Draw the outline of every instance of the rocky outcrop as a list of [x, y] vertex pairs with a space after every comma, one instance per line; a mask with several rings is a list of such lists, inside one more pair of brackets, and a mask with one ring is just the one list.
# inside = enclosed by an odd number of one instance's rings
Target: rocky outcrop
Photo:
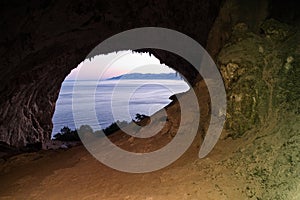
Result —
[[228, 160], [223, 163], [233, 170], [236, 177], [246, 177], [247, 183], [244, 190], [249, 199], [298, 199], [300, 165], [299, 148], [296, 147], [300, 142], [299, 127], [300, 121], [299, 117], [300, 101], [300, 70], [300, 47], [299, 43], [300, 37], [299, 29], [271, 19], [261, 24], [261, 34], [256, 34], [250, 31], [245, 23], [240, 23], [235, 26], [231, 38], [222, 49], [218, 56], [218, 61], [227, 91], [228, 105], [226, 127], [227, 137], [237, 138], [242, 137], [246, 139], [242, 147]]
[[299, 39], [299, 35], [296, 29], [272, 19], [262, 23], [261, 27], [262, 35], [255, 34], [249, 30], [246, 24], [240, 23], [235, 26], [230, 40], [221, 51], [218, 56], [218, 62], [225, 84], [227, 90], [228, 100], [227, 127], [227, 132], [231, 131], [231, 136], [236, 137], [240, 136], [246, 131], [260, 126], [274, 116], [283, 102], [286, 104], [295, 108], [295, 103], [299, 97], [295, 89], [299, 87], [299, 82], [297, 79], [299, 72], [297, 66], [299, 61], [297, 60], [299, 46], [297, 42]]
[[242, 5], [234, 1], [225, 1], [218, 17], [211, 31], [207, 48], [216, 61], [222, 74], [227, 92], [227, 109], [226, 130], [223, 137], [242, 138], [241, 146], [230, 158], [219, 163], [232, 170], [233, 178], [239, 180], [245, 178], [246, 182], [242, 190], [248, 199], [299, 199], [299, 177], [300, 161], [298, 148], [300, 139], [299, 132], [299, 105], [300, 93], [299, 68], [300, 62], [299, 58], [300, 52], [299, 15], [295, 13], [295, 9], [300, 6], [295, 2], [289, 1], [285, 3], [277, 1], [270, 1], [268, 6], [262, 1], [259, 7], [253, 11], [253, 16], [249, 18], [238, 14], [244, 9], [239, 9]]

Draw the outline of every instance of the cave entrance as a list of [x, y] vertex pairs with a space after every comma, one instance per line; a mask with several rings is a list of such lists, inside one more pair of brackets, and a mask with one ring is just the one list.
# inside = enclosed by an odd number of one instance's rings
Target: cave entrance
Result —
[[[96, 88], [93, 92], [95, 102], [95, 106], [98, 122], [102, 129], [106, 128], [117, 121], [127, 123], [139, 116], [149, 116], [166, 106], [172, 101], [168, 98], [175, 94], [187, 91], [189, 86], [179, 73], [167, 66], [163, 64], [154, 56], [147, 53], [141, 53], [130, 51], [121, 51], [103, 55], [99, 55], [89, 60], [85, 60], [67, 76], [62, 84], [54, 115], [52, 119], [53, 125], [52, 137], [56, 134], [62, 132], [62, 127], [67, 127], [71, 129], [75, 129], [75, 125], [73, 117], [72, 101], [74, 97], [73, 92], [75, 82], [78, 88], [83, 88], [75, 91], [81, 93], [76, 95], [77, 102], [80, 102], [80, 109], [82, 109], [82, 113], [90, 112], [90, 110], [86, 110], [85, 106], [90, 103], [86, 95], [89, 90], [93, 89], [92, 85], [97, 84]], [[98, 126], [92, 122], [83, 114], [80, 125], [88, 125], [92, 128]], [[107, 67], [102, 72], [100, 76], [96, 72], [102, 67]], [[111, 108], [118, 111], [117, 115], [111, 112]]]

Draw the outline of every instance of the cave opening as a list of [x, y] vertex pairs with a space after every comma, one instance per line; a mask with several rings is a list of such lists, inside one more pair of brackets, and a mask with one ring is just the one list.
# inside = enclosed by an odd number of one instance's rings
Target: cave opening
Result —
[[[299, 91], [300, 85], [300, 52], [299, 3], [294, 0], [284, 2], [277, 0], [255, 0], [250, 2], [233, 0], [197, 0], [175, 2], [166, 0], [145, 2], [141, 1], [122, 2], [113, 0], [107, 3], [100, 1], [20, 1], [1, 2], [1, 39], [0, 130], [1, 150], [0, 169], [1, 183], [0, 198], [35, 199], [146, 199], [150, 200], [165, 199], [300, 199], [300, 159], [299, 155], [300, 133], [300, 101]], [[222, 135], [215, 148], [207, 158], [199, 159], [195, 156], [198, 152], [201, 140], [196, 140], [184, 155], [174, 163], [164, 169], [150, 173], [132, 174], [119, 172], [100, 163], [90, 155], [82, 145], [72, 148], [49, 151], [27, 152], [8, 157], [3, 150], [24, 147], [27, 143], [43, 142], [49, 140], [52, 130], [52, 118], [61, 84], [72, 69], [76, 67], [96, 44], [117, 33], [142, 26], [170, 28], [188, 35], [205, 47], [214, 59], [223, 77], [228, 99], [227, 120]], [[187, 78], [196, 90], [204, 88], [204, 84], [199, 80], [188, 66], [172, 56], [161, 51], [151, 50], [152, 54]], [[173, 138], [178, 118], [177, 105], [173, 104], [166, 135], [159, 135]], [[136, 138], [126, 137], [121, 141], [130, 143], [127, 150], [153, 150], [150, 144], [141, 142], [135, 145]], [[201, 128], [206, 115], [208, 104], [201, 111]], [[208, 103], [205, 95], [200, 97], [199, 102]]]
[[[62, 84], [52, 120], [53, 124], [52, 134], [51, 139], [66, 138], [61, 136], [66, 133], [73, 133], [82, 126], [88, 125], [92, 130], [97, 131], [99, 127], [103, 130], [109, 130], [116, 125], [116, 121], [120, 125], [128, 125], [131, 121], [135, 122], [140, 120], [145, 117], [148, 117], [159, 111], [172, 102], [170, 97], [176, 94], [188, 91], [190, 87], [188, 83], [180, 73], [166, 65], [160, 63], [160, 60], [153, 55], [145, 52], [123, 51], [108, 53], [96, 56], [91, 59], [86, 59], [77, 66], [65, 79]], [[94, 112], [87, 107], [94, 99], [94, 106], [97, 118], [96, 121], [89, 118], [91, 112]], [[75, 111], [73, 109], [73, 102], [79, 102], [80, 109]], [[74, 112], [80, 112], [80, 117], [75, 123]], [[71, 141], [75, 137], [70, 137]]]

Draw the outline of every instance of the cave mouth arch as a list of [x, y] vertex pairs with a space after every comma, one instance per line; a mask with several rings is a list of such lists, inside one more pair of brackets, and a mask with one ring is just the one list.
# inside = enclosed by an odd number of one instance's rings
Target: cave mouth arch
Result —
[[[104, 129], [111, 125], [117, 121], [124, 122], [129, 122], [135, 119], [136, 114], [140, 114], [150, 116], [163, 108], [173, 101], [169, 98], [178, 93], [186, 92], [191, 88], [182, 75], [178, 72], [165, 64], [161, 64], [160, 60], [150, 53], [129, 51], [121, 51], [98, 55], [90, 59], [85, 59], [75, 68], [71, 72], [64, 80], [61, 87], [54, 114], [52, 118], [53, 126], [51, 137], [53, 139], [55, 134], [59, 133], [65, 126], [74, 129], [78, 128], [74, 123], [72, 106], [73, 90], [75, 82], [82, 88], [82, 96], [84, 96], [84, 92], [91, 89], [90, 85], [96, 83], [95, 98], [95, 108], [97, 112], [98, 123]], [[81, 125], [88, 125], [92, 128], [97, 127], [90, 121], [83, 116]], [[114, 106], [121, 113], [114, 116], [108, 110]], [[97, 71], [106, 66], [108, 66], [99, 78]], [[118, 94], [117, 100], [114, 100], [114, 92], [123, 93], [123, 96]], [[128, 103], [128, 115], [124, 112], [126, 103]], [[126, 93], [130, 93], [130, 99], [125, 99]], [[82, 99], [83, 111], [84, 107], [84, 99]], [[129, 87], [135, 89], [130, 91]]]

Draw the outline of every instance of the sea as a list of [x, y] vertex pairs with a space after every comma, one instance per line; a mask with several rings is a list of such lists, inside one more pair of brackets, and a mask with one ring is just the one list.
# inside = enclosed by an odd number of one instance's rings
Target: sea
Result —
[[168, 98], [175, 94], [187, 91], [189, 88], [188, 84], [183, 80], [140, 80], [106, 80], [102, 81], [92, 80], [65, 80], [62, 85], [60, 93], [57, 101], [54, 115], [52, 119], [53, 123], [53, 129], [52, 136], [59, 132], [62, 127], [67, 126], [72, 129], [78, 128], [82, 125], [89, 125], [95, 130], [100, 129], [98, 128], [104, 129], [117, 120], [130, 122], [135, 117], [137, 113], [141, 114], [150, 115], [156, 112], [170, 103], [172, 101]]

